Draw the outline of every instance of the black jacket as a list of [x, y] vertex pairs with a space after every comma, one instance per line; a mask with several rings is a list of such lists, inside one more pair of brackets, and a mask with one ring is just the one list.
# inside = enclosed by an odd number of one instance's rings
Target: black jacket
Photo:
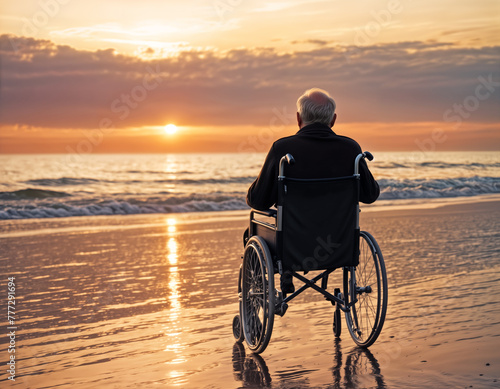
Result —
[[[248, 191], [247, 198], [247, 204], [255, 209], [266, 210], [277, 203], [277, 181], [280, 158], [288, 153], [292, 154], [296, 162], [293, 166], [285, 165], [285, 176], [296, 178], [324, 178], [348, 176], [354, 174], [354, 161], [357, 155], [362, 152], [358, 143], [347, 137], [336, 135], [328, 126], [318, 123], [305, 126], [294, 135], [277, 140], [270, 149], [258, 178], [253, 182]], [[378, 197], [380, 192], [379, 187], [368, 168], [366, 163], [363, 159], [360, 164], [360, 201], [366, 203], [373, 203]]]

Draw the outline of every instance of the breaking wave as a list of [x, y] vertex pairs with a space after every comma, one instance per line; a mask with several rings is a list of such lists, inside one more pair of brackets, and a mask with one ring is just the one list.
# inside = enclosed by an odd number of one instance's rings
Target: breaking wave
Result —
[[408, 179], [403, 180], [385, 179], [379, 180], [381, 191], [380, 199], [414, 199], [458, 197], [500, 193], [500, 177], [484, 177], [474, 176], [476, 177], [445, 179], [433, 179], [429, 180], [419, 179], [412, 180]]
[[104, 201], [98, 204], [94, 203], [83, 205], [72, 205], [63, 203], [45, 204], [38, 206], [10, 207], [0, 211], [0, 219], [52, 218], [78, 216], [113, 215], [147, 214], [160, 213], [177, 213], [196, 212], [219, 211], [247, 209], [248, 207], [243, 199], [229, 199], [223, 201], [193, 200], [178, 204], [135, 204], [125, 201]]
[[63, 192], [48, 190], [30, 188], [19, 190], [8, 192], [0, 192], [0, 200], [10, 200], [33, 199], [42, 199], [54, 197], [64, 197], [71, 196], [70, 194]]
[[[4, 200], [0, 205], [0, 219], [54, 218], [59, 217], [105, 215], [116, 215], [166, 213], [202, 212], [211, 211], [242, 210], [248, 209], [245, 200], [245, 193], [237, 191], [218, 192], [214, 193], [173, 194], [166, 192], [159, 192], [153, 195], [145, 196], [138, 195], [108, 194], [103, 199], [95, 196], [87, 197], [80, 197], [76, 194], [72, 195], [65, 192], [31, 188], [7, 192], [0, 192], [0, 199]], [[442, 198], [480, 195], [500, 193], [500, 177], [482, 177], [477, 176], [466, 178], [442, 179], [405, 179], [401, 180], [391, 179], [379, 179], [381, 190], [380, 200]], [[242, 181], [248, 177], [240, 177]]]

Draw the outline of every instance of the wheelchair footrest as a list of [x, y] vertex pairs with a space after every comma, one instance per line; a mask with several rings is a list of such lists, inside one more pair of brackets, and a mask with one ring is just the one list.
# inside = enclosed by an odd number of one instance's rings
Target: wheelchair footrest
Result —
[[275, 314], [280, 316], [283, 317], [286, 312], [288, 308], [288, 304], [284, 303], [280, 303], [282, 304], [277, 304], [275, 308]]
[[286, 311], [288, 308], [288, 304], [283, 302], [284, 298], [284, 296], [282, 292], [277, 291], [275, 309], [275, 314], [280, 316], [283, 317], [286, 312]]

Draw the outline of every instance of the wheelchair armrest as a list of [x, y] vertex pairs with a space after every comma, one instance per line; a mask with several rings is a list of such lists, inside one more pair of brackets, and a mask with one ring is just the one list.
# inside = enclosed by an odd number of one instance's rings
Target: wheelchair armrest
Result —
[[[273, 209], [269, 209], [265, 211], [254, 209], [252, 207], [250, 214], [250, 227], [249, 231], [251, 236], [255, 235], [259, 235], [265, 238], [270, 239], [274, 242], [274, 239], [277, 228], [277, 210]], [[256, 214], [257, 215], [274, 218], [274, 220], [265, 221], [260, 218], [256, 218]], [[274, 248], [274, 243], [272, 245]]]
[[277, 214], [277, 210], [275, 209], [269, 209], [265, 211], [258, 210], [256, 209], [252, 209], [251, 212], [261, 215], [270, 217], [274, 217], [275, 218]]

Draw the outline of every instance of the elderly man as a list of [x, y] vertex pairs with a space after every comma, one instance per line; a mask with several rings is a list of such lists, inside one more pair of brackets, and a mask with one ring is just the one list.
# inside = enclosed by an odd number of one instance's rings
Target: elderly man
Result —
[[[288, 153], [292, 154], [296, 160], [296, 164], [287, 168], [287, 176], [295, 178], [329, 178], [353, 175], [353, 163], [357, 155], [362, 152], [358, 143], [347, 137], [335, 134], [332, 129], [335, 123], [337, 116], [335, 112], [336, 104], [326, 91], [317, 88], [313, 88], [305, 92], [297, 101], [297, 120], [300, 130], [294, 135], [279, 139], [272, 145], [259, 175], [249, 188], [247, 196], [247, 204], [256, 209], [266, 210], [277, 203], [278, 185], [277, 181], [280, 157]], [[373, 203], [379, 196], [379, 187], [369, 170], [364, 160], [360, 162], [360, 201], [366, 203]], [[290, 274], [285, 274], [282, 278], [282, 289], [284, 293], [292, 293], [294, 289]]]

